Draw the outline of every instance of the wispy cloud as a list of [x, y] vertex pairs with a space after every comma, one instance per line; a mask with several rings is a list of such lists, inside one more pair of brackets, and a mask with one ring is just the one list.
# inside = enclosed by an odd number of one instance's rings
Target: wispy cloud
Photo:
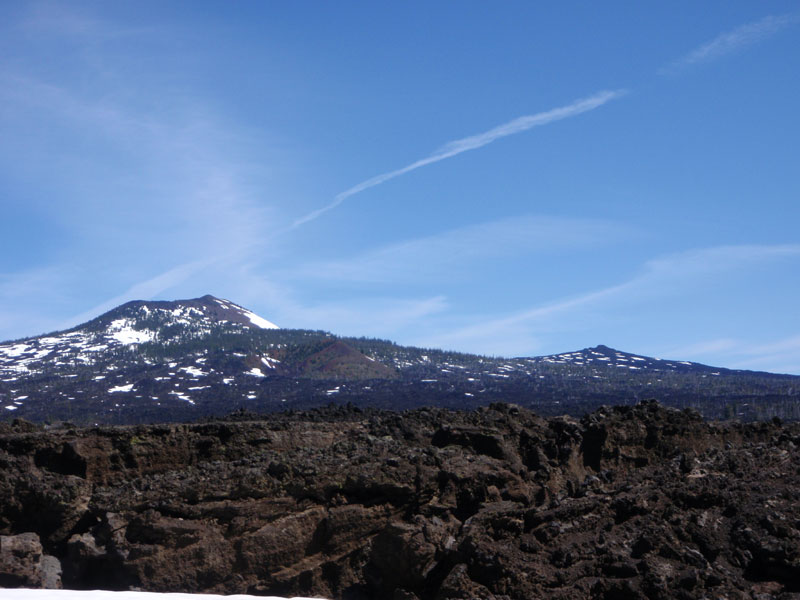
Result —
[[542, 334], [563, 327], [564, 315], [572, 316], [575, 311], [594, 306], [601, 301], [618, 297], [636, 282], [632, 281], [571, 298], [560, 300], [515, 313], [501, 318], [485, 318], [477, 315], [470, 320], [470, 324], [430, 335], [415, 341], [416, 345], [476, 352], [481, 354], [514, 355], [530, 354], [540, 347]]
[[487, 145], [501, 138], [523, 132], [533, 128], [581, 114], [595, 109], [625, 94], [627, 90], [617, 90], [613, 91], [603, 91], [567, 105], [536, 114], [520, 117], [482, 133], [450, 142], [446, 144], [427, 157], [416, 161], [402, 168], [372, 177], [336, 195], [331, 203], [296, 220], [291, 227], [295, 228], [316, 219], [327, 212], [337, 207], [350, 197], [417, 169]]
[[790, 373], [800, 375], [800, 335], [794, 335], [789, 337], [758, 344], [740, 344], [738, 350], [739, 359], [730, 364], [733, 368], [752, 369], [768, 369], [773, 372]]
[[315, 328], [329, 330], [342, 335], [392, 338], [410, 327], [417, 327], [429, 317], [439, 316], [449, 308], [448, 302], [444, 296], [437, 295], [428, 297], [404, 299], [372, 297], [365, 299], [336, 302], [324, 302], [309, 305], [299, 304], [283, 312], [282, 323], [303, 323], [302, 328]]
[[707, 362], [723, 360], [729, 368], [754, 370], [767, 369], [773, 372], [800, 374], [800, 334], [767, 341], [757, 341], [733, 338], [724, 338], [701, 341], [685, 346], [679, 346], [664, 352], [663, 357]]
[[686, 345], [676, 346], [660, 354], [665, 358], [691, 360], [697, 360], [708, 355], [726, 354], [735, 351], [741, 346], [741, 342], [732, 338], [719, 338], [715, 339], [705, 340]]
[[[520, 117], [482, 133], [455, 140], [444, 145], [430, 155], [399, 169], [387, 172], [368, 179], [336, 195], [332, 202], [297, 219], [289, 229], [294, 229], [319, 217], [342, 204], [348, 198], [393, 179], [425, 166], [447, 159], [467, 151], [478, 149], [499, 139], [592, 110], [626, 94], [627, 90], [606, 90], [567, 105], [536, 114]], [[713, 60], [774, 34], [786, 27], [800, 22], [800, 14], [795, 13], [779, 16], [768, 16], [756, 22], [744, 25], [721, 35], [661, 70], [662, 73], [676, 70], [689, 65]]]
[[[54, 330], [58, 325], [59, 319], [51, 316], [53, 311], [68, 310], [69, 300], [65, 291], [71, 278], [75, 276], [75, 268], [69, 265], [59, 265], [58, 267], [52, 266], [34, 267], [26, 270], [9, 273], [0, 273], [0, 332], [3, 332], [1, 339], [23, 337]], [[31, 322], [36, 324], [36, 330], [29, 329]]]
[[754, 44], [790, 26], [800, 23], [800, 13], [792, 13], [787, 15], [774, 16], [770, 15], [752, 23], [745, 24], [731, 31], [721, 34], [712, 40], [700, 46], [661, 70], [662, 73], [673, 72], [692, 65], [713, 61], [747, 46]]
[[[198, 107], [186, 107], [182, 121], [168, 114], [135, 110], [123, 104], [83, 96], [73, 90], [0, 71], [0, 81], [15, 81], [0, 96], [8, 100], [6, 107], [17, 107], [23, 122], [37, 120], [91, 138], [109, 152], [126, 156], [125, 168], [106, 169], [102, 157], [76, 154], [64, 159], [44, 144], [27, 150], [39, 158], [38, 162], [52, 164], [51, 177], [59, 183], [60, 203], [48, 208], [48, 215], [64, 229], [80, 231], [81, 241], [61, 248], [58, 256], [52, 256], [51, 270], [60, 270], [71, 264], [81, 265], [81, 269], [71, 269], [73, 280], [62, 285], [81, 286], [83, 281], [100, 277], [128, 290], [63, 323], [72, 325], [130, 299], [151, 298], [197, 275], [203, 268], [239, 257], [245, 257], [264, 246], [270, 208], [258, 202], [246, 183], [245, 168], [236, 161], [234, 136]], [[163, 271], [165, 260], [180, 265]]]
[[95, 17], [86, 12], [82, 12], [75, 4], [65, 5], [55, 2], [29, 2], [27, 12], [19, 22], [21, 28], [34, 34], [42, 34], [64, 36], [73, 36], [83, 39], [109, 39], [127, 35], [137, 35], [149, 30], [141, 28], [118, 27]]
[[647, 262], [644, 275], [637, 279], [645, 281], [649, 279], [664, 280], [691, 280], [716, 272], [729, 272], [751, 267], [767, 261], [800, 256], [800, 244], [779, 244], [769, 245], [745, 244], [743, 245], [730, 245], [690, 250], [654, 259]]
[[[269, 209], [256, 201], [254, 195], [243, 182], [245, 167], [236, 161], [236, 136], [198, 106], [186, 105], [173, 111], [141, 111], [106, 98], [86, 97], [69, 89], [6, 72], [0, 72], [0, 83], [9, 83], [0, 94], [9, 112], [14, 110], [19, 122], [31, 122], [31, 127], [46, 127], [73, 132], [78, 146], [84, 139], [97, 147], [85, 154], [77, 152], [67, 157], [40, 141], [54, 134], [45, 131], [27, 151], [51, 165], [51, 177], [60, 183], [62, 201], [49, 212], [69, 224], [89, 223], [94, 229], [86, 234], [91, 238], [106, 234], [113, 237], [115, 248], [157, 238], [164, 251], [183, 247], [209, 254], [252, 245], [263, 238]], [[107, 167], [102, 152], [119, 157], [124, 166]], [[96, 215], [101, 207], [106, 218], [102, 227], [94, 227]]]
[[534, 253], [545, 255], [611, 244], [636, 236], [631, 228], [606, 220], [524, 215], [454, 229], [435, 235], [394, 244], [350, 258], [332, 261], [316, 262], [293, 268], [288, 276], [292, 278], [368, 282], [419, 282], [434, 280], [439, 282], [464, 276], [474, 276], [476, 266], [501, 259], [518, 259]]
[[524, 350], [524, 344], [535, 342], [542, 334], [570, 329], [578, 323], [608, 317], [609, 311], [639, 304], [648, 303], [660, 298], [679, 296], [695, 291], [699, 286], [707, 285], [711, 275], [735, 272], [775, 260], [800, 257], [800, 244], [756, 245], [725, 246], [694, 250], [662, 257], [646, 262], [640, 274], [622, 283], [521, 311], [499, 318], [484, 318], [475, 315], [471, 320], [471, 324], [434, 334], [417, 341], [420, 345], [456, 349], [489, 352], [498, 354], [529, 353], [531, 349]]
[[178, 285], [193, 275], [199, 272], [211, 264], [212, 260], [203, 260], [179, 265], [145, 281], [137, 283], [121, 294], [109, 299], [98, 305], [67, 320], [59, 325], [59, 328], [68, 328], [84, 322], [112, 309], [121, 304], [133, 300], [149, 300]]
[[[146, 48], [164, 37], [125, 29], [62, 6], [41, 3], [18, 26], [36, 48], [44, 30], [46, 43], [63, 48], [69, 65], [80, 70], [80, 78], [64, 77], [23, 53], [0, 66], [0, 122], [7, 144], [0, 140], [0, 167], [14, 169], [21, 179], [42, 177], [38, 170], [46, 165], [49, 190], [24, 201], [17, 211], [43, 213], [53, 228], [65, 233], [63, 243], [42, 250], [37, 268], [29, 273], [70, 273], [70, 277], [52, 278], [44, 296], [58, 288], [58, 297], [73, 299], [54, 310], [53, 301], [46, 309], [61, 315], [53, 325], [75, 324], [129, 299], [153, 297], [187, 283], [182, 290], [192, 287], [205, 294], [230, 262], [265, 253], [273, 208], [263, 199], [271, 193], [268, 186], [254, 186], [270, 166], [254, 165], [249, 150], [253, 141], [244, 129], [234, 127], [200, 99], [171, 88], [170, 80], [157, 71], [139, 74], [119, 55], [97, 41], [118, 35], [133, 36]], [[8, 286], [0, 285], [0, 313], [6, 308], [21, 322], [26, 303], [14, 298], [26, 284], [26, 273], [20, 272]], [[84, 288], [100, 293], [107, 293], [110, 299], [64, 322], [64, 317], [87, 306], [76, 298]], [[52, 323], [52, 316], [43, 311], [36, 317], [23, 319], [29, 323]], [[216, 275], [202, 283], [198, 275]], [[12, 196], [9, 209], [22, 200]], [[17, 334], [11, 326], [1, 329]]]
[[406, 294], [402, 297], [370, 294], [356, 297], [334, 298], [329, 294], [322, 294], [312, 297], [303, 293], [280, 276], [269, 275], [261, 268], [238, 264], [232, 266], [231, 281], [224, 288], [238, 303], [258, 311], [281, 327], [292, 328], [328, 330], [341, 335], [356, 336], [360, 335], [393, 339], [411, 329], [420, 328], [429, 318], [436, 320], [445, 315], [450, 307], [445, 296], [438, 294]]

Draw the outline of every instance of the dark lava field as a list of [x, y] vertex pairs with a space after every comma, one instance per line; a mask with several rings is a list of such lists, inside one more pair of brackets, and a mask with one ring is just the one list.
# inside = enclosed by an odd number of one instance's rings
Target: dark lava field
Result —
[[545, 419], [513, 405], [497, 404], [466, 413], [423, 408], [402, 413], [342, 407], [261, 417], [247, 414], [196, 424], [47, 429], [22, 421], [0, 426], [0, 586], [299, 595], [341, 599], [433, 600], [478, 599], [800, 598], [800, 425], [774, 421], [749, 424], [704, 422], [694, 411], [678, 411], [650, 402], [631, 407], [603, 408], [578, 420], [565, 417]]

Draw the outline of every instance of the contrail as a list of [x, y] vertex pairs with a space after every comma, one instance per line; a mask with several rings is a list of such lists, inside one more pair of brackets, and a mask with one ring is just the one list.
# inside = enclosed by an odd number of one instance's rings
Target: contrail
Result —
[[373, 187], [427, 165], [435, 163], [468, 151], [480, 148], [501, 138], [526, 131], [532, 128], [590, 111], [624, 95], [627, 90], [616, 90], [614, 91], [603, 91], [587, 98], [578, 100], [568, 105], [532, 115], [520, 117], [482, 133], [449, 142], [427, 157], [416, 161], [402, 168], [372, 177], [336, 195], [332, 202], [300, 218], [293, 223], [290, 229], [296, 228], [315, 219], [343, 203], [346, 199]]

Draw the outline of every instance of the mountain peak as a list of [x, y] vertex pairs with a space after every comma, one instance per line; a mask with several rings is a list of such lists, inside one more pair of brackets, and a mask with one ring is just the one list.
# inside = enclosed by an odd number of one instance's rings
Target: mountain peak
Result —
[[610, 354], [617, 353], [618, 351], [606, 345], [601, 344], [594, 347], [588, 348], [585, 350], [597, 352], [605, 354]]
[[596, 346], [583, 349], [578, 351], [533, 358], [532, 360], [548, 363], [578, 366], [601, 365], [634, 371], [649, 371], [653, 373], [663, 372], [706, 373], [713, 376], [717, 376], [724, 372], [729, 372], [731, 370], [687, 361], [667, 360], [621, 351], [601, 344]]
[[0, 382], [14, 382], [18, 377], [44, 373], [61, 376], [75, 376], [74, 370], [115, 360], [116, 354], [129, 352], [128, 348], [138, 346], [137, 355], [146, 352], [141, 345], [153, 344], [165, 349], [209, 339], [220, 334], [238, 336], [250, 331], [279, 329], [277, 325], [230, 301], [207, 295], [199, 298], [171, 301], [139, 300], [128, 302], [72, 329], [0, 345]]
[[[126, 303], [100, 316], [86, 325], [105, 326], [122, 318], [138, 322], [151, 320], [159, 315], [164, 319], [187, 325], [193, 322], [222, 323], [230, 323], [263, 329], [279, 329], [277, 325], [249, 310], [229, 300], [223, 299], [208, 294], [198, 298], [169, 301], [147, 300], [137, 300]], [[76, 330], [85, 326], [81, 325]]]

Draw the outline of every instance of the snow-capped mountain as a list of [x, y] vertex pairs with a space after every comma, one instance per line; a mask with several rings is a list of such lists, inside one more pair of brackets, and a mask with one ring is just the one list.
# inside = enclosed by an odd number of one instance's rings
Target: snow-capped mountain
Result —
[[[392, 378], [395, 371], [371, 359], [327, 333], [283, 330], [270, 321], [230, 301], [208, 295], [197, 299], [170, 301], [137, 301], [126, 303], [86, 323], [65, 331], [0, 344], [0, 418], [23, 416], [36, 419], [83, 419], [88, 413], [103, 421], [113, 414], [132, 413], [141, 416], [120, 418], [124, 421], [172, 419], [189, 417], [186, 407], [198, 407], [194, 415], [224, 412], [269, 396], [262, 381], [269, 378], [292, 397], [308, 386], [289, 383], [288, 377], [300, 377], [306, 380]], [[333, 386], [321, 384], [327, 391]]]
[[193, 419], [244, 409], [260, 411], [319, 406], [334, 401], [398, 409], [427, 405], [467, 408], [499, 401], [515, 402], [547, 414], [569, 412], [577, 415], [600, 404], [627, 403], [652, 397], [672, 405], [695, 406], [709, 416], [791, 416], [800, 410], [800, 377], [727, 370], [684, 361], [664, 360], [622, 352], [602, 345], [557, 355], [504, 359], [400, 346], [388, 341], [336, 337], [326, 332], [284, 329], [229, 300], [206, 296], [191, 300], [130, 302], [70, 330], [0, 344], [0, 420], [22, 416], [30, 420], [129, 423]]
[[531, 360], [541, 363], [594, 367], [608, 367], [626, 369], [630, 371], [642, 371], [672, 373], [700, 372], [718, 376], [723, 372], [731, 373], [731, 370], [713, 367], [694, 362], [669, 360], [636, 355], [619, 351], [604, 345], [599, 345], [594, 347], [562, 354], [539, 357]]
[[200, 337], [222, 329], [234, 332], [243, 332], [251, 328], [278, 329], [277, 325], [234, 303], [208, 295], [198, 299], [167, 302], [161, 301], [136, 301], [127, 303], [87, 323], [65, 331], [10, 343], [0, 344], [0, 379], [39, 372], [68, 370], [79, 364], [96, 364], [106, 353], [147, 343], [162, 343], [167, 345], [187, 336]]

